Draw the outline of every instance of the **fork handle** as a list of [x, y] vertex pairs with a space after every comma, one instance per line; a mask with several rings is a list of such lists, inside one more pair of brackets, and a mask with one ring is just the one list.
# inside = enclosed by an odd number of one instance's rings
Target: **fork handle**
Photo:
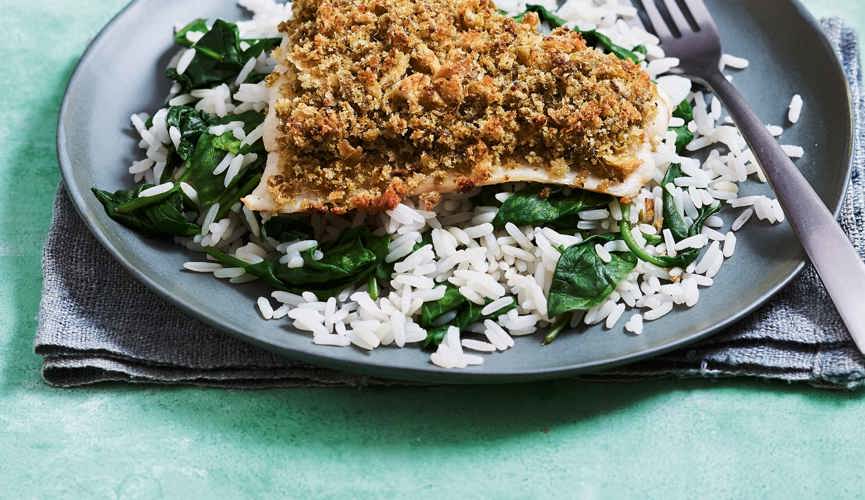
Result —
[[831, 213], [799, 170], [783, 151], [775, 138], [770, 135], [762, 121], [757, 117], [738, 90], [719, 72], [714, 72], [705, 80], [724, 104], [755, 155], [785, 212], [787, 218], [823, 282], [852, 338], [861, 352], [865, 353], [865, 265]]

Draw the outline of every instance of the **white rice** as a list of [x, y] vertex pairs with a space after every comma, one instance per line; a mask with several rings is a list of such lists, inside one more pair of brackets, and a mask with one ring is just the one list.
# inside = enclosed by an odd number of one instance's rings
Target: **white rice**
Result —
[[205, 34], [204, 32], [194, 31], [188, 31], [185, 36], [188, 41], [193, 44], [196, 44]]
[[155, 165], [154, 161], [146, 157], [145, 159], [133, 162], [132, 166], [128, 170], [130, 174], [140, 174], [145, 172], [151, 169]]
[[771, 125], [766, 125], [766, 128], [769, 133], [774, 137], [778, 137], [782, 135], [784, 131], [782, 127], [769, 124]]
[[725, 258], [729, 258], [733, 256], [735, 250], [736, 242], [736, 237], [733, 231], [726, 232], [723, 242], [723, 255]]
[[264, 124], [262, 123], [254, 129], [243, 139], [242, 144], [249, 145], [253, 145], [258, 141], [262, 139], [264, 131]]
[[615, 305], [614, 309], [607, 316], [605, 320], [605, 328], [612, 329], [620, 319], [626, 308], [625, 304], [620, 303]]
[[675, 244], [675, 251], [680, 251], [689, 249], [693, 248], [698, 249], [703, 247], [707, 244], [708, 240], [706, 236], [702, 234], [692, 236], [684, 239]]
[[722, 54], [720, 61], [720, 67], [721, 71], [728, 67], [739, 70], [747, 68], [749, 65], [749, 61], [744, 58], [734, 56], [730, 54]]
[[510, 335], [499, 325], [495, 322], [491, 320], [485, 320], [483, 323], [485, 328], [484, 333], [490, 343], [494, 345], [498, 351], [502, 351], [514, 346], [514, 342]]
[[496, 347], [492, 343], [471, 339], [463, 339], [461, 342], [462, 346], [469, 349], [481, 352], [486, 352], [488, 353], [496, 351]]
[[299, 305], [304, 302], [303, 297], [295, 294], [283, 291], [275, 291], [270, 294], [277, 301], [290, 306], [295, 306]]
[[189, 104], [195, 102], [196, 98], [188, 94], [182, 94], [174, 97], [168, 101], [168, 104], [173, 107], [174, 106], [181, 106]]
[[642, 334], [643, 328], [643, 317], [641, 313], [637, 313], [632, 315], [628, 321], [624, 326], [625, 330], [632, 333], [636, 335]]
[[736, 218], [732, 224], [731, 229], [733, 231], [737, 231], [746, 224], [755, 211], [751, 208], [749, 208], [744, 211]]
[[579, 213], [579, 217], [581, 220], [592, 221], [605, 220], [609, 218], [610, 214], [607, 209], [596, 209], [594, 210], [589, 210], [583, 211]]
[[211, 273], [215, 271], [219, 270], [223, 268], [223, 266], [217, 263], [211, 262], [187, 262], [183, 264], [183, 268], [190, 271], [194, 272], [203, 273]]
[[794, 145], [781, 145], [782, 150], [791, 158], [801, 158], [804, 154], [804, 150], [802, 147]]
[[241, 276], [246, 273], [243, 268], [224, 268], [213, 271], [213, 275], [217, 278], [223, 279], [236, 278]]
[[192, 186], [185, 182], [180, 182], [179, 184], [182, 191], [193, 203], [198, 204], [199, 202], [198, 196], [197, 192]]
[[596, 252], [602, 261], [609, 264], [612, 260], [612, 256], [603, 245], [596, 244], [594, 248]]
[[269, 320], [273, 318], [274, 314], [274, 310], [269, 300], [265, 297], [259, 297], [257, 300], [257, 305], [261, 315], [265, 320]]
[[790, 103], [788, 107], [788, 119], [790, 123], [795, 124], [800, 120], [801, 114], [803, 106], [803, 99], [799, 94], [795, 94], [792, 98]]
[[214, 203], [207, 211], [201, 225], [202, 229], [202, 236], [206, 235], [209, 230], [209, 228], [214, 221], [219, 211], [220, 207], [220, 203]]
[[223, 182], [225, 187], [228, 187], [236, 176], [240, 173], [240, 171], [244, 164], [244, 154], [237, 154], [231, 161], [226, 171], [225, 177]]
[[145, 189], [140, 192], [138, 196], [140, 198], [144, 198], [157, 196], [166, 193], [170, 191], [174, 188], [174, 182], [167, 182], [162, 184]]
[[498, 311], [514, 303], [513, 298], [509, 297], [503, 297], [498, 299], [491, 302], [483, 308], [482, 307], [481, 314], [484, 316], [489, 316]]
[[176, 70], [178, 75], [183, 75], [186, 71], [194, 59], [197, 51], [193, 48], [189, 48], [183, 52], [177, 64]]
[[239, 86], [245, 82], [250, 75], [254, 69], [257, 61], [256, 58], [250, 58], [245, 64], [238, 75], [235, 81], [235, 86]]
[[673, 307], [673, 302], [665, 301], [650, 309], [642, 315], [645, 321], [653, 321], [662, 317], [672, 311]]

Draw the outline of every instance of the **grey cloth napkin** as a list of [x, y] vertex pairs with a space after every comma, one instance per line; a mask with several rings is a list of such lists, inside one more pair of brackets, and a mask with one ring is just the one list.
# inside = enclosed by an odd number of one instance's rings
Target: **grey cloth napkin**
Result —
[[[49, 385], [68, 387], [111, 381], [206, 385], [245, 388], [385, 384], [389, 383], [293, 362], [229, 337], [180, 312], [132, 278], [92, 237], [61, 187], [56, 198], [53, 219], [43, 257], [44, 287], [34, 350], [44, 358], [42, 375]], [[736, 326], [697, 345], [644, 362], [590, 377], [597, 379], [635, 379], [652, 376], [711, 377], [743, 376], [805, 382], [822, 387], [855, 388], [865, 383], [865, 358], [858, 353], [812, 267], [807, 267], [803, 273], [764, 307]], [[844, 66], [851, 87], [857, 126], [853, 179], [841, 215], [841, 222], [861, 255], [865, 255], [865, 131], [860, 123], [865, 104], [862, 99], [857, 36], [837, 19], [823, 20], [823, 26]]]

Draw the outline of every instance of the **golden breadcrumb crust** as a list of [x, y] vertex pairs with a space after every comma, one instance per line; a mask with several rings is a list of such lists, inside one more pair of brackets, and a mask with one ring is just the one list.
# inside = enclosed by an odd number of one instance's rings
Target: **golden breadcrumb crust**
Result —
[[499, 14], [490, 0], [295, 0], [293, 19], [280, 25], [286, 41], [274, 54], [279, 66], [268, 82], [280, 84], [276, 108], [281, 173], [268, 178], [268, 189], [278, 206], [302, 193], [316, 193], [320, 203], [307, 207], [342, 212], [352, 208], [391, 209], [406, 195], [449, 178], [465, 190], [484, 182], [492, 165], [530, 165], [548, 168], [552, 179], [573, 168], [613, 181], [624, 179], [637, 165], [633, 158], [656, 111], [656, 91], [647, 74], [636, 65], [588, 47], [577, 32], [560, 28], [545, 36], [537, 32], [538, 18], [531, 12], [521, 23]]

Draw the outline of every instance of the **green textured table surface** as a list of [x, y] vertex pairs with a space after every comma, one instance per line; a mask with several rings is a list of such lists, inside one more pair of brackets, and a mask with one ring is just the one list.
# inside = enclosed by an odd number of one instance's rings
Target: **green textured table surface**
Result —
[[[659, 497], [862, 497], [864, 485], [865, 394], [830, 393], [806, 387], [742, 381], [657, 381], [633, 384], [597, 384], [561, 382], [495, 387], [240, 391], [112, 386], [73, 390], [52, 389], [42, 384], [32, 342], [40, 293], [40, 254], [58, 178], [54, 142], [56, 117], [64, 86], [88, 40], [124, 4], [124, 0], [0, 0], [4, 32], [0, 46], [0, 279], [0, 497], [120, 497], [124, 498], [285, 496], [366, 497]], [[841, 15], [863, 32], [865, 28], [865, 1], [805, 0], [818, 16]]]

